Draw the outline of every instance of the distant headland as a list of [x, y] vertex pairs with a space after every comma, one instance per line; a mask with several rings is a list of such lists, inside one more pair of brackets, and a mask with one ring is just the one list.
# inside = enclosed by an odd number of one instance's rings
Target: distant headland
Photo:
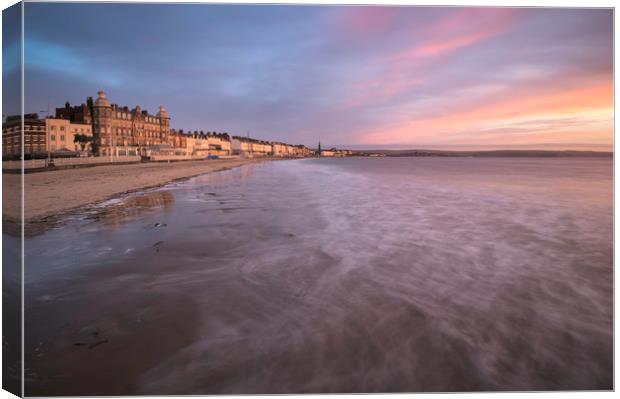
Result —
[[613, 158], [613, 152], [607, 151], [589, 151], [567, 150], [489, 150], [467, 151], [434, 150], [420, 149], [405, 149], [403, 150], [373, 150], [355, 151], [353, 155], [366, 156], [409, 157], [585, 157], [608, 158]]

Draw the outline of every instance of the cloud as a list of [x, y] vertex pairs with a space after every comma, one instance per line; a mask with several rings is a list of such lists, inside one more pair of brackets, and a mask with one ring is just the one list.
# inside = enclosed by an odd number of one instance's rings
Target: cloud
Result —
[[400, 11], [399, 7], [387, 7], [365, 6], [353, 7], [343, 6], [335, 9], [335, 13], [330, 21], [339, 32], [346, 35], [363, 36], [375, 35], [383, 33], [390, 29], [398, 16]]
[[406, 47], [395, 52], [382, 55], [377, 61], [376, 73], [372, 76], [353, 83], [350, 89], [351, 97], [346, 99], [342, 107], [346, 109], [385, 102], [423, 84], [426, 77], [437, 63], [445, 62], [444, 57], [459, 49], [471, 46], [483, 41], [502, 34], [512, 27], [520, 13], [517, 9], [500, 9], [496, 10], [480, 9], [461, 9], [447, 13], [426, 26], [416, 27], [413, 44], [406, 43]]
[[558, 139], [562, 132], [567, 133], [566, 139], [587, 135], [589, 142], [610, 141], [613, 123], [613, 88], [611, 84], [575, 89], [567, 89], [541, 95], [524, 95], [520, 97], [499, 96], [483, 105], [474, 103], [468, 106], [464, 105], [458, 111], [428, 118], [418, 118], [372, 132], [367, 133], [362, 140], [366, 145], [382, 140], [392, 143], [414, 142], [435, 144], [485, 142], [492, 140], [496, 142], [521, 142], [524, 136], [531, 140], [547, 140], [551, 137]]
[[26, 76], [30, 69], [42, 70], [48, 73], [59, 74], [70, 77], [74, 79], [81, 79], [87, 81], [96, 81], [103, 85], [115, 87], [121, 85], [121, 78], [119, 73], [103, 65], [99, 65], [97, 60], [80, 54], [70, 47], [56, 43], [52, 43], [30, 37], [26, 37], [24, 44], [24, 52]]
[[[550, 9], [318, 6], [172, 5], [28, 3], [27, 37], [32, 57], [27, 57], [28, 97], [34, 109], [44, 109], [47, 103], [77, 102], [104, 87], [114, 102], [152, 109], [162, 102], [170, 110], [175, 128], [221, 130], [298, 143], [315, 144], [318, 138], [338, 144], [417, 143], [477, 143], [493, 140], [508, 145], [511, 140], [536, 140], [566, 132], [574, 141], [612, 140], [609, 124], [610, 90], [612, 79], [612, 13], [608, 10], [580, 9]], [[114, 30], [99, 28], [114, 25]]]

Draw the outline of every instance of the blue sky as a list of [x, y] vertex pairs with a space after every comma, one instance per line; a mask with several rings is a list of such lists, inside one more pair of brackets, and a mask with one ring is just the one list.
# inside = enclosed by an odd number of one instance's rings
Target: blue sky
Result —
[[[317, 140], [335, 145], [381, 147], [447, 147], [470, 146], [562, 148], [608, 148], [612, 140], [612, 14], [610, 10], [474, 8], [274, 6], [158, 4], [92, 4], [26, 3], [25, 30], [26, 112], [63, 106], [64, 102], [80, 103], [103, 88], [112, 102], [132, 107], [138, 104], [154, 113], [161, 103], [168, 108], [174, 128], [226, 131], [260, 138], [315, 145]], [[10, 76], [12, 66], [4, 62], [4, 77]]]

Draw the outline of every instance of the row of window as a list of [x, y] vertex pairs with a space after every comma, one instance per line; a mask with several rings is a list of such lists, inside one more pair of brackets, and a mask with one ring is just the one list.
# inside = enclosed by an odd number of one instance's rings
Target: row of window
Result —
[[[45, 144], [27, 144], [23, 146], [27, 152], [36, 151], [45, 151]], [[11, 145], [9, 146], [3, 146], [4, 152], [3, 150], [4, 153], [9, 152], [20, 152], [21, 146], [17, 145]]]
[[[159, 132], [151, 131], [144, 131], [141, 135], [139, 131], [138, 131], [136, 135], [140, 137], [141, 136], [142, 136], [150, 138], [154, 138], [159, 137]], [[131, 129], [123, 128], [117, 128], [112, 130], [117, 134], [115, 135], [129, 135], [132, 133]]]
[[[74, 127], [73, 130], [74, 133], [80, 132], [81, 133], [85, 133], [89, 131], [88, 129], [81, 127], [83, 128], [80, 128]], [[53, 125], [49, 127], [51, 131], [55, 131], [56, 126]], [[59, 129], [61, 131], [65, 131], [65, 126], [60, 126]]]
[[[22, 130], [19, 126], [15, 126], [17, 127], [12, 127], [3, 129], [3, 134], [18, 133]], [[36, 126], [26, 125], [25, 127], [25, 131], [44, 131], [46, 127], [42, 126]]]
[[[119, 146], [149, 146], [157, 144], [161, 144], [159, 142], [155, 141], [148, 140], [144, 141], [130, 140], [126, 140], [120, 141], [121, 140], [114, 142], [114, 145]], [[105, 138], [101, 138], [101, 144], [104, 146], [109, 145], [109, 141]]]
[[[14, 144], [20, 143], [20, 136], [10, 136], [8, 137], [3, 137], [3, 143], [11, 144], [12, 143], [16, 143]], [[43, 135], [25, 135], [25, 140], [28, 141], [45, 141], [45, 136]]]
[[[132, 120], [131, 119], [131, 114], [117, 111], [116, 114], [116, 119]], [[148, 116], [144, 118], [144, 122], [145, 121], [149, 123], [159, 123], [159, 118], [154, 117], [150, 116]]]

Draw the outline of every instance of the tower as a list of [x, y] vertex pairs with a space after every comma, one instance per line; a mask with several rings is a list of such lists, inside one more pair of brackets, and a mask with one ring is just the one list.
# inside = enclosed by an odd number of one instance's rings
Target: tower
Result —
[[169, 143], [170, 125], [170, 118], [169, 114], [163, 105], [160, 105], [157, 115], [159, 119], [160, 125], [160, 141], [167, 144]]
[[106, 154], [112, 157], [112, 147], [114, 146], [111, 125], [112, 111], [110, 103], [104, 91], [100, 90], [98, 93], [98, 98], [95, 100], [93, 108], [93, 136], [99, 150], [100, 152], [103, 148], [103, 155]]
[[319, 140], [318, 147], [318, 155], [320, 158], [321, 154], [321, 145]]

